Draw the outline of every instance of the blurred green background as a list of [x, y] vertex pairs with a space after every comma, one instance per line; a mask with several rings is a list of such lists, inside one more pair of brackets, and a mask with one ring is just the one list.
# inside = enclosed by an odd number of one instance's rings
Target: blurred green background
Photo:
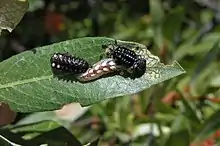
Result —
[[[163, 63], [168, 64], [175, 60], [177, 60], [187, 72], [187, 73], [171, 80], [159, 84], [138, 94], [113, 99], [82, 109], [76, 104], [67, 105], [62, 111], [25, 114], [17, 113], [16, 119], [9, 127], [9, 129], [20, 134], [24, 138], [36, 142], [43, 139], [49, 141], [69, 141], [69, 136], [61, 136], [65, 133], [71, 132], [82, 144], [88, 143], [100, 136], [99, 146], [146, 146], [155, 146], [159, 145], [174, 146], [209, 146], [220, 145], [219, 139], [220, 137], [220, 105], [220, 50], [219, 46], [220, 34], [220, 2], [216, 0], [98, 0], [29, 0], [29, 9], [17, 27], [10, 33], [4, 30], [0, 38], [0, 59], [1, 61], [26, 50], [70, 39], [89, 36], [105, 36], [123, 40], [134, 41], [146, 45], [153, 54], [159, 56]], [[59, 131], [60, 127], [65, 127], [68, 131]], [[49, 138], [45, 136], [51, 132], [53, 136]], [[58, 142], [53, 145], [59, 145]], [[60, 136], [60, 139], [55, 137]], [[55, 122], [47, 120], [54, 120]]]

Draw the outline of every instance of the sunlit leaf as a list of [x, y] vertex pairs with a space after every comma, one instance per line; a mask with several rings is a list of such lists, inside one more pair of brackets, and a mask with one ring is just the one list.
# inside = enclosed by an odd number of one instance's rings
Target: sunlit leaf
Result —
[[200, 142], [206, 139], [212, 134], [218, 130], [219, 130], [220, 126], [219, 121], [220, 123], [220, 111], [216, 111], [216, 113], [215, 113], [206, 121], [205, 122], [202, 127], [202, 128], [195, 138], [194, 143], [199, 142]]
[[82, 57], [92, 64], [96, 63], [100, 59], [100, 55], [103, 55], [104, 50], [101, 46], [114, 41], [115, 40], [101, 37], [93, 38], [88, 37], [79, 39], [70, 40], [43, 47], [38, 48], [34, 50], [25, 52], [12, 57], [0, 63], [0, 101], [7, 103], [16, 111], [25, 112], [41, 111], [59, 109], [65, 104], [73, 102], [78, 102], [84, 106], [92, 104], [108, 99], [120, 96], [127, 95], [139, 92], [161, 82], [179, 75], [185, 72], [183, 68], [175, 61], [170, 65], [165, 65], [161, 63], [158, 57], [151, 54], [144, 45], [130, 42], [118, 41], [123, 45], [131, 49], [139, 48], [138, 54], [140, 52], [146, 56], [147, 64], [147, 71], [142, 77], [134, 79], [124, 77], [117, 75], [99, 79], [91, 82], [83, 83], [75, 81], [68, 75], [62, 75], [58, 77], [53, 74], [50, 63], [50, 59], [53, 53], [58, 52], [68, 52], [77, 56]]

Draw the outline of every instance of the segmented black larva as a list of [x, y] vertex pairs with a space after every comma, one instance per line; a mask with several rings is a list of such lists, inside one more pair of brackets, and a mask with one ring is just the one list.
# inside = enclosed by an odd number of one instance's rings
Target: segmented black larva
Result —
[[119, 69], [119, 66], [117, 66], [114, 60], [115, 59], [109, 58], [105, 59], [104, 59], [100, 61], [95, 64], [84, 73], [78, 76], [77, 78], [82, 81], [89, 81], [94, 80], [101, 77], [102, 76], [113, 72]]
[[134, 51], [127, 48], [123, 46], [118, 45], [116, 40], [115, 43], [116, 44], [111, 44], [107, 46], [106, 45], [102, 46], [106, 48], [106, 53], [107, 57], [110, 57], [114, 59], [117, 65], [121, 65], [130, 73], [139, 74], [139, 76], [141, 76], [145, 73], [146, 69], [146, 60], [141, 56], [136, 54]]
[[86, 72], [88, 70], [89, 66], [88, 62], [83, 59], [82, 59], [78, 57], [73, 56], [68, 53], [55, 53], [51, 58], [51, 60], [50, 58], [52, 68], [56, 68], [55, 69], [71, 73], [78, 74]]
[[129, 72], [134, 74], [138, 77], [141, 77], [146, 71], [146, 59], [143, 58], [139, 56], [135, 63], [134, 62], [133, 66], [126, 70]]

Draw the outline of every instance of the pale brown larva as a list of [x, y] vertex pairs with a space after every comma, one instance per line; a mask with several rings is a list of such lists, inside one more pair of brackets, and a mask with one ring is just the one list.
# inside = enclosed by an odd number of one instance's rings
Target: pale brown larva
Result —
[[100, 61], [95, 64], [85, 72], [78, 76], [77, 78], [81, 81], [91, 81], [101, 77], [101, 76], [117, 71], [120, 67], [116, 65], [115, 60], [111, 58], [106, 58], [108, 59], [104, 59]]

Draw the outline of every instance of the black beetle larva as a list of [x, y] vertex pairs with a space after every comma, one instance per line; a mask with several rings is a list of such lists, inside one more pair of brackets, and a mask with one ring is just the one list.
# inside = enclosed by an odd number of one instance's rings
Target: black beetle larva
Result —
[[51, 64], [52, 68], [56, 68], [55, 69], [76, 74], [78, 74], [86, 72], [87, 69], [88, 71], [89, 66], [90, 66], [88, 62], [83, 59], [82, 59], [78, 57], [73, 56], [68, 53], [54, 53], [50, 60], [51, 62]]
[[104, 45], [103, 46], [106, 50], [106, 56], [114, 59], [117, 65], [123, 66], [129, 73], [136, 74], [139, 76], [141, 76], [145, 73], [146, 69], [146, 59], [141, 56], [142, 55], [137, 55], [134, 50], [128, 49], [129, 48], [117, 44], [117, 42], [116, 40], [114, 44]]

